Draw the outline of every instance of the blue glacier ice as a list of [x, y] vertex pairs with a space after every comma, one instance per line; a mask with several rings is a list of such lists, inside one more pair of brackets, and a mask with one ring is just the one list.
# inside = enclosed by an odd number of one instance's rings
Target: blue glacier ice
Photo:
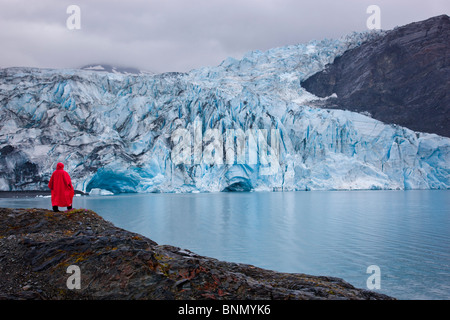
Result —
[[[381, 32], [352, 33], [335, 41], [331, 39], [247, 53], [241, 59], [227, 58], [219, 66], [198, 68], [187, 73], [142, 74], [137, 75], [66, 69], [62, 70], [27, 68], [0, 68], [0, 190], [21, 190], [44, 189], [57, 162], [63, 162], [77, 190], [94, 194], [107, 194], [125, 192], [195, 192], [281, 190], [401, 189], [448, 189], [450, 185], [450, 139], [433, 134], [416, 132], [400, 126], [382, 123], [366, 115], [343, 110], [321, 109], [314, 104], [320, 99], [299, 86], [301, 81], [321, 70], [336, 57], [370, 39], [381, 36]], [[208, 157], [217, 161], [207, 161]]]

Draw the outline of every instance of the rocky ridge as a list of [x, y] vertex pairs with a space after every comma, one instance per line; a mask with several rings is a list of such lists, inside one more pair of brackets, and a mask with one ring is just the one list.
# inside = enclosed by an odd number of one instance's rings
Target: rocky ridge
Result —
[[388, 31], [385, 36], [370, 40], [358, 47], [347, 51], [322, 70], [301, 82], [302, 87], [317, 96], [323, 98], [335, 94], [334, 98], [317, 102], [328, 108], [346, 109], [352, 111], [367, 113], [377, 120], [403, 126], [416, 131], [427, 132], [450, 137], [450, 130], [448, 124], [450, 120], [450, 97], [448, 93], [450, 85], [450, 66], [449, 61], [450, 43], [449, 39], [450, 29], [450, 19], [448, 15], [441, 15], [420, 22], [416, 22]]
[[[12, 300], [21, 299], [54, 300], [97, 299], [131, 300], [144, 299], [167, 300], [184, 299], [188, 300], [213, 299], [259, 300], [274, 299], [360, 299], [365, 300], [394, 299], [385, 295], [370, 291], [356, 288], [339, 278], [301, 274], [280, 273], [249, 265], [225, 262], [211, 258], [200, 256], [188, 250], [166, 245], [159, 245], [153, 241], [140, 235], [116, 227], [90, 210], [80, 209], [57, 213], [44, 209], [16, 209], [0, 208], [0, 298]], [[80, 267], [81, 289], [69, 289], [67, 285], [71, 273], [66, 272], [71, 264]]]

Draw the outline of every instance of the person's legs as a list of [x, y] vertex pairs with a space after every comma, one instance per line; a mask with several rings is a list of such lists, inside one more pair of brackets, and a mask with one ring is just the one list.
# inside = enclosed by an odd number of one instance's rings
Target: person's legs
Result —
[[58, 206], [53, 206], [53, 211], [55, 212], [59, 212]]
[[67, 210], [71, 210], [72, 208], [72, 206], [68, 206], [67, 209]]

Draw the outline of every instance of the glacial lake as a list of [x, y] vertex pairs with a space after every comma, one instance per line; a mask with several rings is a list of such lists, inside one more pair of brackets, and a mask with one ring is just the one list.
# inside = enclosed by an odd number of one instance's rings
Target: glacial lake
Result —
[[[402, 299], [450, 299], [450, 190], [413, 190], [409, 191], [329, 191], [174, 194], [126, 194], [110, 196], [82, 196], [74, 198], [74, 208], [85, 208], [93, 210], [117, 226], [143, 235], [161, 244], [167, 244], [191, 250], [198, 254], [232, 262], [245, 263], [268, 269], [279, 271], [339, 277], [357, 287], [367, 289], [367, 280], [372, 274], [366, 269], [373, 264], [379, 267], [380, 289], [373, 290]], [[49, 197], [30, 198], [0, 198], [0, 207], [26, 208], [30, 207], [51, 208]]]

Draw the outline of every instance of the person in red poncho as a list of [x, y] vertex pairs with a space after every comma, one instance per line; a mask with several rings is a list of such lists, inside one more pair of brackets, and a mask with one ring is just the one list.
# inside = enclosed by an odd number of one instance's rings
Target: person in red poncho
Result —
[[74, 189], [69, 175], [64, 169], [64, 163], [59, 162], [49, 181], [48, 186], [51, 191], [51, 199], [53, 211], [58, 212], [58, 207], [67, 207], [68, 210], [72, 209], [72, 202], [74, 194]]

